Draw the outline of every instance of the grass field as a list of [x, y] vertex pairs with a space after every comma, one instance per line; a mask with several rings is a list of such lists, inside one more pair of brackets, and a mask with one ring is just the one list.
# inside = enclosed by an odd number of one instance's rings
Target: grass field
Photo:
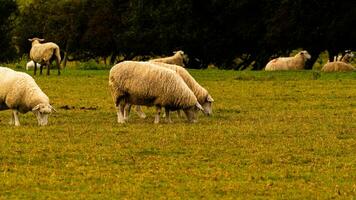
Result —
[[336, 198], [353, 199], [356, 195], [356, 73], [341, 73], [325, 74], [312, 71], [278, 72], [249, 71], [245, 72], [216, 70], [191, 70], [192, 75], [211, 93], [215, 100], [213, 117], [199, 116], [199, 123], [191, 124], [173, 114], [173, 124], [163, 123], [157, 125], [153, 124], [154, 108], [144, 108], [149, 118], [141, 120], [133, 111], [129, 123], [122, 125], [116, 123], [116, 113], [108, 89], [108, 71], [65, 70], [61, 77], [56, 76], [54, 70], [51, 76], [37, 76], [36, 81], [49, 97], [58, 112], [49, 117], [49, 126], [38, 127], [34, 114], [20, 115], [20, 128], [8, 125], [11, 111], [0, 111], [0, 199], [201, 199], [266, 199], [331, 199]]

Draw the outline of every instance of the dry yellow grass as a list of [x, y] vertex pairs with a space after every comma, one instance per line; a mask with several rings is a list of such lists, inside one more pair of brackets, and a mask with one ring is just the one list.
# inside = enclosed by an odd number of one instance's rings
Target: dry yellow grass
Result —
[[351, 198], [356, 195], [356, 75], [351, 73], [320, 74], [312, 71], [282, 72], [243, 72], [216, 70], [191, 70], [192, 75], [210, 92], [215, 100], [213, 117], [201, 116], [197, 124], [187, 124], [184, 119], [173, 118], [174, 124], [163, 123], [158, 125], [153, 124], [154, 109], [145, 109], [148, 119], [139, 119], [133, 111], [129, 123], [123, 125], [117, 124], [115, 110], [107, 88], [108, 78], [108, 71], [91, 71], [65, 70], [62, 76], [36, 77], [38, 83], [51, 99], [58, 112], [50, 116], [48, 127], [38, 127], [34, 116], [30, 113], [20, 116], [21, 127], [8, 126], [10, 111], [0, 111], [0, 199], [18, 198], [23, 199], [35, 198], [40, 199], [121, 199], [155, 199], [159, 198], [180, 199], [234, 199], [255, 198], [310, 199]]

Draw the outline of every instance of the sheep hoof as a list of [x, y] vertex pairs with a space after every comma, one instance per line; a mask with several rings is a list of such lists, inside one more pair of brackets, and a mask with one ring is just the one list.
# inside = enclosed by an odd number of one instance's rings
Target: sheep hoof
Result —
[[147, 116], [144, 114], [140, 114], [139, 117], [143, 119], [145, 119]]
[[120, 124], [124, 124], [125, 122], [125, 120], [118, 120], [119, 125]]

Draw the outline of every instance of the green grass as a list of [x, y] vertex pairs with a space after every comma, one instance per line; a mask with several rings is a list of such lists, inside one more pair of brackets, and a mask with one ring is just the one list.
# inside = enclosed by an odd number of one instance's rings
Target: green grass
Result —
[[58, 112], [50, 116], [49, 126], [39, 128], [33, 114], [20, 115], [21, 128], [8, 125], [11, 111], [0, 111], [0, 199], [156, 199], [160, 198], [177, 199], [266, 199], [330, 199], [334, 198], [353, 199], [356, 195], [356, 73], [321, 73], [313, 71], [279, 72], [250, 71], [246, 72], [215, 70], [191, 70], [192, 75], [210, 92], [215, 100], [213, 117], [199, 116], [199, 123], [191, 124], [173, 114], [173, 124], [163, 123], [157, 125], [153, 124], [154, 108], [143, 108], [149, 118], [141, 119], [132, 111], [129, 123], [122, 125], [116, 123], [116, 113], [108, 89], [108, 71], [100, 70], [64, 70], [62, 76], [56, 76], [54, 70], [51, 76], [35, 76], [36, 81], [51, 100]]

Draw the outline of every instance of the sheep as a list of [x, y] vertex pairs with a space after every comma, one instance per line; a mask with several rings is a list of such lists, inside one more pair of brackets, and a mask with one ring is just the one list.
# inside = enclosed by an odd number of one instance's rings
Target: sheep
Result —
[[310, 55], [307, 51], [303, 50], [305, 51], [301, 51], [293, 57], [282, 57], [276, 58], [268, 62], [265, 68], [266, 71], [287, 70], [299, 70], [304, 69], [305, 63], [305, 62], [312, 57]]
[[350, 64], [349, 63], [353, 57], [354, 55], [351, 51], [347, 51], [343, 57], [342, 56], [341, 61], [337, 61], [331, 62], [326, 63], [321, 70], [323, 72], [343, 72], [352, 71], [356, 71], [356, 68], [354, 67]]
[[345, 50], [343, 54], [342, 55], [334, 56], [333, 60], [334, 62], [337, 61], [342, 61], [348, 63], [350, 62], [354, 55], [353, 54], [351, 51], [352, 50]]
[[[174, 71], [182, 78], [187, 85], [193, 92], [194, 94], [197, 98], [198, 102], [202, 105], [204, 114], [209, 115], [213, 114], [212, 113], [212, 105], [213, 99], [206, 89], [201, 86], [189, 73], [186, 69], [180, 66], [176, 65], [168, 64], [164, 63], [154, 62], [154, 64]], [[141, 109], [137, 106], [136, 110], [139, 115], [140, 116], [144, 116], [144, 114]], [[171, 121], [169, 114], [169, 110], [166, 111], [168, 121]], [[180, 116], [179, 112], [178, 113]]]
[[188, 60], [187, 59], [187, 57], [184, 53], [184, 52], [180, 50], [181, 51], [176, 51], [174, 55], [169, 57], [159, 58], [149, 60], [149, 62], [159, 62], [163, 63], [179, 65], [180, 66], [185, 67], [184, 61]]
[[12, 109], [12, 117], [10, 123], [11, 125], [20, 126], [20, 123], [18, 117], [18, 113], [26, 113], [31, 110], [35, 115], [38, 121], [38, 125], [43, 126], [47, 125], [48, 121], [48, 117], [51, 112], [56, 110], [50, 105], [48, 96], [39, 88], [39, 87], [31, 76], [27, 74], [22, 72], [18, 72], [8, 68], [4, 67], [0, 67], [0, 110]]
[[[51, 74], [50, 73], [50, 66], [51, 60], [53, 57], [56, 61], [57, 66], [58, 70], [58, 75], [60, 75], [60, 65], [61, 59], [59, 46], [56, 44], [52, 42], [43, 43], [39, 43], [44, 41], [44, 39], [34, 38], [30, 39], [27, 39], [32, 43], [32, 47], [30, 51], [30, 59], [35, 63], [39, 63], [41, 64], [40, 69], [40, 74], [42, 74], [42, 69], [44, 65], [47, 66], [47, 75]], [[36, 72], [37, 68], [35, 64], [34, 71], [34, 75], [36, 75]]]
[[[32, 68], [34, 68], [35, 63], [33, 61], [29, 61], [28, 63], [27, 61], [26, 68], [27, 71], [31, 69]], [[41, 65], [38, 63], [36, 63], [36, 67], [40, 67]]]
[[354, 55], [350, 50], [346, 50], [345, 53], [341, 59], [341, 61], [346, 63], [350, 63], [352, 59], [354, 56]]
[[179, 76], [172, 70], [160, 67], [148, 62], [124, 61], [112, 67], [110, 71], [109, 80], [109, 85], [112, 97], [117, 109], [117, 119], [118, 123], [126, 123], [128, 112], [128, 107], [131, 105], [137, 105], [156, 106], [156, 113], [154, 123], [159, 123], [161, 108], [164, 107], [165, 109], [172, 110], [183, 109], [189, 122], [196, 122], [195, 115], [196, 108], [203, 110], [194, 94], [189, 88], [180, 76]]

